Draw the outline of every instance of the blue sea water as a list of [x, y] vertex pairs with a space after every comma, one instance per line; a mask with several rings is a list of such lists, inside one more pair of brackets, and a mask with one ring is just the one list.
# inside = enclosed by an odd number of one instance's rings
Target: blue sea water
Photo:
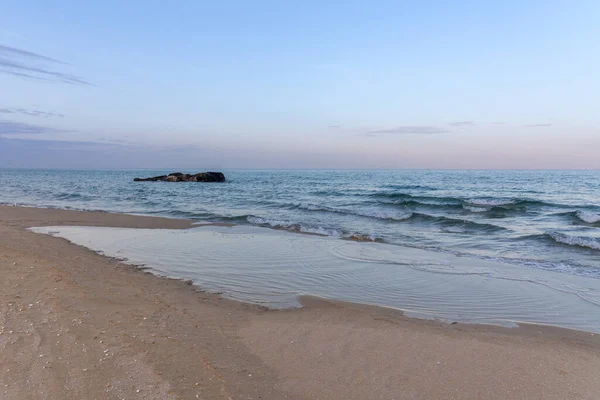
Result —
[[259, 171], [240, 170], [226, 171], [227, 183], [189, 183], [133, 182], [133, 177], [146, 177], [172, 172], [162, 170], [122, 171], [8, 170], [0, 170], [0, 203], [17, 205], [130, 213], [269, 227], [300, 233], [310, 233], [349, 239], [371, 241], [452, 253], [473, 258], [496, 259], [527, 268], [539, 268], [600, 279], [600, 171], [431, 171], [427, 170], [369, 171], [360, 170], [328, 171], [321, 170]]

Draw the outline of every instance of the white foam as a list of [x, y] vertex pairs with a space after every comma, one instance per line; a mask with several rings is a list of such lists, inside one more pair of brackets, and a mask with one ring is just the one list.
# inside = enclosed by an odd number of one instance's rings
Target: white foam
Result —
[[371, 211], [352, 211], [352, 213], [356, 215], [369, 217], [379, 219], [386, 220], [403, 221], [411, 218], [414, 215], [411, 213], [401, 213], [401, 214], [394, 212], [389, 212], [378, 210]]
[[463, 205], [463, 208], [469, 211], [477, 213], [489, 211], [489, 208], [485, 207], [479, 207], [475, 206]]
[[403, 221], [411, 218], [413, 213], [400, 213], [391, 211], [377, 210], [371, 210], [338, 208], [308, 203], [296, 205], [301, 209], [309, 211], [326, 211], [336, 213], [348, 214], [373, 218], [385, 220]]
[[312, 203], [297, 203], [294, 205], [300, 209], [301, 209], [309, 211], [334, 211], [329, 207]]
[[490, 207], [508, 205], [514, 204], [517, 202], [512, 199], [506, 199], [482, 198], [480, 199], [471, 199], [467, 200], [467, 203], [474, 206]]
[[596, 250], [600, 250], [600, 238], [586, 237], [571, 236], [564, 234], [556, 232], [550, 232], [548, 235], [557, 242], [569, 245], [576, 246], [585, 247]]
[[325, 236], [338, 237], [342, 237], [343, 235], [341, 232], [335, 229], [319, 227], [314, 227], [306, 226], [301, 224], [299, 227], [298, 231], [304, 233], [310, 233]]
[[247, 221], [252, 224], [259, 225], [268, 225], [272, 227], [288, 227], [292, 225], [289, 221], [279, 220], [268, 219], [260, 217], [252, 216], [248, 216]]
[[578, 218], [584, 222], [592, 224], [600, 222], [600, 215], [585, 211], [577, 211], [576, 214]]
[[343, 233], [335, 229], [317, 226], [317, 227], [308, 226], [304, 224], [294, 223], [290, 221], [280, 220], [274, 220], [253, 216], [248, 216], [247, 219], [250, 224], [268, 226], [272, 228], [289, 230], [304, 233], [316, 234], [318, 235], [336, 237], [344, 237]]

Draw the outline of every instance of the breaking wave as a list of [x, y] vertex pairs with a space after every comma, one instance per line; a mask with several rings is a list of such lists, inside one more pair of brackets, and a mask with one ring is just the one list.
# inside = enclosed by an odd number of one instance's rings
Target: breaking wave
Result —
[[344, 231], [337, 229], [292, 222], [290, 221], [273, 219], [269, 219], [253, 216], [247, 216], [246, 219], [251, 224], [276, 229], [280, 229], [293, 232], [341, 238], [360, 241], [364, 241], [383, 242], [383, 240], [372, 235]]
[[543, 235], [549, 238], [558, 243], [566, 245], [586, 248], [594, 250], [600, 250], [600, 238], [575, 236], [572, 236], [557, 232], [550, 232]]
[[538, 208], [543, 207], [565, 207], [564, 205], [532, 199], [483, 197], [479, 198], [466, 198], [442, 196], [420, 196], [402, 192], [376, 192], [368, 196], [380, 200], [381, 203], [417, 207], [421, 206], [448, 209], [462, 209], [477, 213], [495, 210], [512, 211], [518, 211]]
[[593, 224], [600, 223], [600, 214], [597, 214], [590, 212], [578, 210], [575, 214], [580, 220], [586, 223]]
[[296, 204], [295, 208], [308, 211], [327, 212], [359, 216], [384, 220], [397, 221], [402, 221], [408, 219], [412, 216], [412, 213], [400, 213], [392, 211], [378, 210], [368, 210], [363, 209], [361, 210], [331, 207], [330, 206], [320, 205], [308, 203], [309, 204]]

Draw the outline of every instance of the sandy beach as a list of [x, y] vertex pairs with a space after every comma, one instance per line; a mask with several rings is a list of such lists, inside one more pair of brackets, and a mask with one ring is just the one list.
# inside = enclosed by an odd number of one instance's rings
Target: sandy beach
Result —
[[27, 227], [67, 225], [184, 229], [190, 227], [192, 221], [103, 213], [0, 206], [0, 399], [400, 399], [598, 399], [600, 395], [600, 335], [556, 328], [530, 325], [513, 328], [479, 325], [450, 324], [408, 318], [391, 309], [306, 298], [302, 298], [303, 309], [276, 311], [228, 300], [181, 281], [161, 278], [60, 239], [27, 231]]

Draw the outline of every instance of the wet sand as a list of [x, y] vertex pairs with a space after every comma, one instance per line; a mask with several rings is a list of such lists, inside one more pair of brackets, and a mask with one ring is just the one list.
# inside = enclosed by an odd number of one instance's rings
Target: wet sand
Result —
[[408, 318], [395, 310], [307, 298], [301, 310], [273, 311], [221, 298], [180, 281], [160, 278], [60, 239], [27, 231], [28, 226], [76, 225], [184, 229], [191, 225], [190, 221], [121, 215], [0, 206], [0, 399], [418, 399], [598, 399], [600, 391], [600, 335], [533, 325], [513, 329], [479, 325], [447, 324]]

